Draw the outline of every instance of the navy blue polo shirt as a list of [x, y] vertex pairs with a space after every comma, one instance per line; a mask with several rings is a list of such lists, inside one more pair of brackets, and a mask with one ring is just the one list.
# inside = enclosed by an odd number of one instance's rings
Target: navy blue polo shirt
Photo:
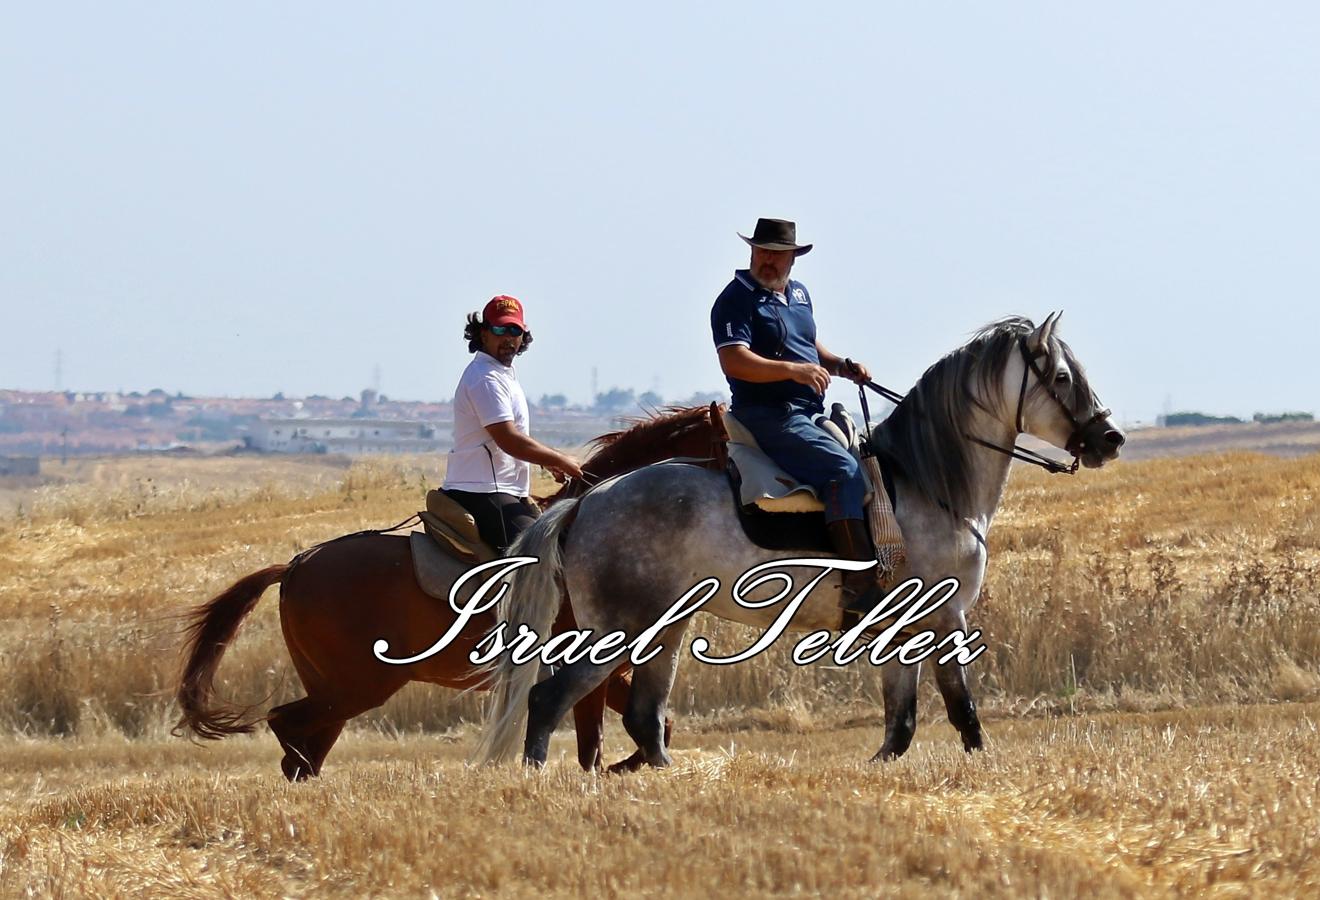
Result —
[[[754, 353], [767, 359], [820, 364], [816, 346], [816, 331], [810, 295], [800, 282], [789, 280], [782, 299], [757, 283], [748, 270], [737, 270], [733, 279], [715, 301], [711, 314], [713, 338], [717, 349], [736, 344], [746, 346]], [[780, 404], [795, 399], [820, 404], [821, 398], [811, 387], [791, 380], [763, 383], [754, 383], [728, 377], [733, 406]]]

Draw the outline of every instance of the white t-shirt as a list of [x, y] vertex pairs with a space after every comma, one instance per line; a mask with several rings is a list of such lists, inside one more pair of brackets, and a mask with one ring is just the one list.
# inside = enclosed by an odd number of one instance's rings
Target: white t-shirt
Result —
[[483, 351], [477, 351], [461, 377], [454, 399], [454, 447], [449, 453], [444, 488], [477, 493], [507, 493], [522, 497], [530, 496], [531, 464], [511, 456], [499, 448], [485, 427], [494, 423], [511, 421], [518, 432], [529, 434], [529, 415], [525, 394], [518, 381], [514, 367], [504, 365]]

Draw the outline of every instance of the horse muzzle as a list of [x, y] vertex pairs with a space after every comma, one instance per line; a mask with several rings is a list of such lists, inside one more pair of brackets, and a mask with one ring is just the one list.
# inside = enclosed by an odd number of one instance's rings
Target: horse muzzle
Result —
[[1119, 455], [1120, 449], [1126, 441], [1126, 435], [1110, 420], [1110, 410], [1102, 410], [1074, 431], [1065, 448], [1087, 468], [1098, 468]]

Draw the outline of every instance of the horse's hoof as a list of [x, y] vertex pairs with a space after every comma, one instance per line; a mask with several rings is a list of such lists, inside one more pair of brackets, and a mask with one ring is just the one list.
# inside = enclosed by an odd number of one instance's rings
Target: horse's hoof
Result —
[[294, 783], [304, 781], [313, 776], [313, 774], [309, 767], [305, 762], [292, 760], [286, 757], [281, 760], [281, 770], [288, 781]]
[[669, 753], [662, 751], [649, 759], [643, 751], [639, 749], [633, 755], [622, 761], [611, 766], [607, 771], [611, 774], [615, 774], [635, 772], [644, 766], [649, 766], [655, 768], [667, 768], [673, 763]]
[[528, 738], [524, 744], [523, 762], [526, 767], [539, 769], [544, 767], [548, 758], [550, 738], [548, 733], [542, 738]]
[[870, 760], [871, 763], [886, 763], [898, 759], [906, 751], [900, 750], [896, 750], [882, 747]]
[[621, 774], [635, 772], [645, 764], [645, 758], [640, 750], [625, 759], [608, 767], [607, 774]]

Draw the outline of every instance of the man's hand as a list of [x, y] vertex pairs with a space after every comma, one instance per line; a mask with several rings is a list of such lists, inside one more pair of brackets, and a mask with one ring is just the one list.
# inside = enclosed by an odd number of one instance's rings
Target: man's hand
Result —
[[839, 368], [840, 374], [854, 382], [860, 385], [870, 381], [871, 377], [869, 371], [866, 366], [849, 359], [843, 359]]
[[583, 473], [577, 462], [567, 455], [560, 454], [561, 459], [545, 466], [551, 473], [557, 483], [563, 483], [570, 478], [577, 479], [583, 478]]
[[810, 387], [819, 395], [824, 396], [830, 382], [830, 375], [823, 366], [803, 362], [791, 364], [790, 376], [793, 381]]
[[858, 384], [863, 384], [871, 380], [870, 371], [863, 365], [832, 353], [818, 340], [816, 344], [817, 352], [822, 365], [827, 369]]

